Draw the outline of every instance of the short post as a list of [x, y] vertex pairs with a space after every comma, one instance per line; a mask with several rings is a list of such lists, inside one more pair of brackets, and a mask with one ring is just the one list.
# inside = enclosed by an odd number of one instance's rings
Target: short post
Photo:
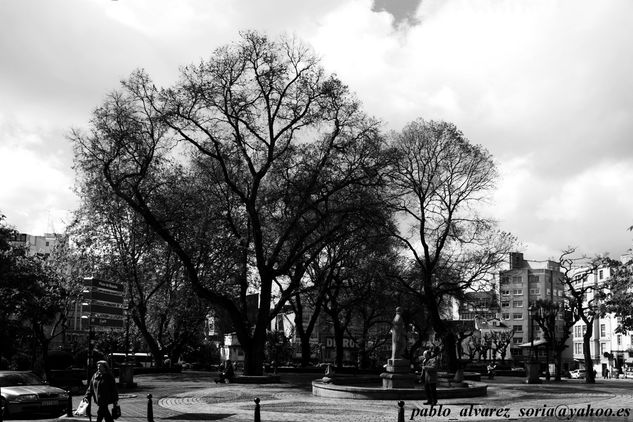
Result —
[[66, 416], [68, 417], [72, 417], [73, 415], [72, 402], [72, 398], [70, 386], [67, 391], [68, 397], [67, 396], [66, 412]]
[[154, 422], [153, 415], [153, 409], [152, 398], [152, 394], [148, 394], [147, 397], [148, 400], [147, 405], [147, 421], [150, 422]]
[[255, 402], [254, 421], [255, 422], [261, 422], [260, 409], [260, 400], [259, 398], [255, 398], [254, 402]]
[[398, 417], [397, 421], [400, 422], [405, 422], [405, 417], [404, 408], [405, 402], [403, 401], [399, 401], [398, 404], [399, 408], [398, 413]]
[[89, 421], [92, 422], [91, 406], [92, 404], [92, 397], [91, 395], [88, 399], [88, 404], [86, 410], [88, 417], [89, 417]]

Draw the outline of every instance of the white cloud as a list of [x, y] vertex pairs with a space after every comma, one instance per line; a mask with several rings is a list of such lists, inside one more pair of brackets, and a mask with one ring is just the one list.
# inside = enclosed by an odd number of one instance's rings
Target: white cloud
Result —
[[62, 231], [69, 220], [70, 212], [75, 206], [76, 200], [71, 190], [73, 175], [68, 170], [66, 161], [54, 153], [42, 154], [46, 140], [36, 133], [20, 127], [10, 127], [0, 119], [0, 179], [2, 183], [0, 190], [0, 209], [7, 217], [7, 222], [21, 231], [33, 234], [39, 234], [53, 230]]

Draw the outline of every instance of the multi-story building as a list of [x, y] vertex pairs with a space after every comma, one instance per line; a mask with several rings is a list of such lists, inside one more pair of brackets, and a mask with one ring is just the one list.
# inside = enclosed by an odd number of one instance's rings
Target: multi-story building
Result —
[[[525, 260], [522, 253], [509, 253], [509, 269], [499, 272], [499, 293], [501, 312], [501, 320], [514, 330], [513, 343], [511, 349], [512, 356], [516, 360], [525, 360], [531, 352], [538, 353], [539, 359], [545, 357], [548, 351], [543, 334], [531, 313], [531, 306], [538, 300], [548, 300], [554, 303], [559, 303], [565, 301], [564, 288], [559, 263], [552, 261], [531, 261]], [[563, 322], [561, 314], [558, 323], [562, 327]]]
[[[622, 333], [617, 330], [621, 320], [612, 313], [602, 316], [598, 314], [593, 321], [592, 328], [592, 336], [590, 340], [590, 353], [597, 376], [612, 377], [623, 375], [627, 372], [633, 372], [633, 332]], [[602, 266], [590, 271], [583, 268], [576, 269], [574, 283], [574, 288], [586, 290], [585, 298], [587, 302], [593, 301], [591, 306], [597, 309], [600, 304], [596, 297], [596, 293], [609, 293], [608, 286], [611, 279], [613, 269], [607, 266]], [[573, 358], [579, 362], [584, 367], [583, 337], [588, 328], [582, 320], [573, 326]]]
[[492, 289], [487, 291], [483, 291], [469, 292], [465, 294], [463, 300], [459, 301], [458, 309], [459, 320], [469, 320], [479, 318], [490, 319], [499, 317], [500, 310], [498, 293]]
[[9, 241], [12, 246], [19, 247], [24, 247], [28, 255], [37, 255], [48, 256], [59, 242], [60, 240], [60, 235], [55, 233], [46, 233], [42, 236], [31, 235], [24, 233], [16, 233]]

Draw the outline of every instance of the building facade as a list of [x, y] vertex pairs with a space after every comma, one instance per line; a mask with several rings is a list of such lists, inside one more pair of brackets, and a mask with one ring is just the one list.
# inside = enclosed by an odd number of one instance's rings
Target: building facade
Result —
[[[617, 330], [621, 320], [612, 313], [604, 315], [596, 315], [592, 325], [593, 330], [590, 342], [590, 352], [595, 370], [598, 377], [610, 377], [633, 376], [633, 332], [622, 333]], [[613, 269], [607, 266], [603, 266], [591, 271], [581, 268], [577, 269], [577, 274], [574, 279], [574, 284], [577, 289], [587, 288], [586, 301], [593, 301], [595, 308], [600, 305], [596, 296], [596, 292], [610, 293], [608, 287], [612, 275]], [[583, 337], [588, 328], [582, 320], [573, 326], [573, 357], [580, 365], [584, 367]]]
[[[526, 360], [531, 352], [537, 353], [540, 360], [546, 357], [548, 351], [543, 333], [534, 318], [532, 305], [538, 300], [547, 300], [553, 303], [561, 303], [565, 301], [565, 290], [559, 263], [552, 261], [533, 261], [525, 260], [522, 253], [509, 253], [509, 269], [499, 272], [499, 293], [501, 313], [501, 320], [514, 331], [510, 352], [515, 360]], [[571, 354], [567, 353], [563, 357], [563, 361], [569, 364]], [[557, 325], [563, 326], [563, 315], [557, 317]]]

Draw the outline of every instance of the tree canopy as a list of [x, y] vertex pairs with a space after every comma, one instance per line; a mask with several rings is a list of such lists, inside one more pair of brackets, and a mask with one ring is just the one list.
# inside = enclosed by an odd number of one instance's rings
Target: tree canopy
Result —
[[[136, 72], [95, 111], [88, 131], [75, 130], [71, 137], [75, 146], [76, 167], [86, 188], [115, 196], [138, 215], [168, 245], [181, 262], [186, 279], [198, 295], [226, 311], [247, 354], [245, 368], [248, 373], [261, 373], [266, 327], [298, 286], [299, 279], [286, 284], [288, 273], [299, 260], [310, 262], [331, 239], [345, 235], [351, 221], [371, 216], [364, 212], [371, 195], [366, 194], [383, 182], [382, 145], [377, 122], [367, 117], [347, 87], [336, 76], [326, 74], [312, 51], [293, 38], [272, 40], [258, 33], [245, 32], [236, 43], [217, 49], [208, 60], [183, 68], [180, 80], [169, 88], [158, 89], [144, 71]], [[256, 321], [247, 321], [247, 294], [254, 291], [260, 295]], [[280, 290], [279, 300], [270, 308], [274, 288]]]

